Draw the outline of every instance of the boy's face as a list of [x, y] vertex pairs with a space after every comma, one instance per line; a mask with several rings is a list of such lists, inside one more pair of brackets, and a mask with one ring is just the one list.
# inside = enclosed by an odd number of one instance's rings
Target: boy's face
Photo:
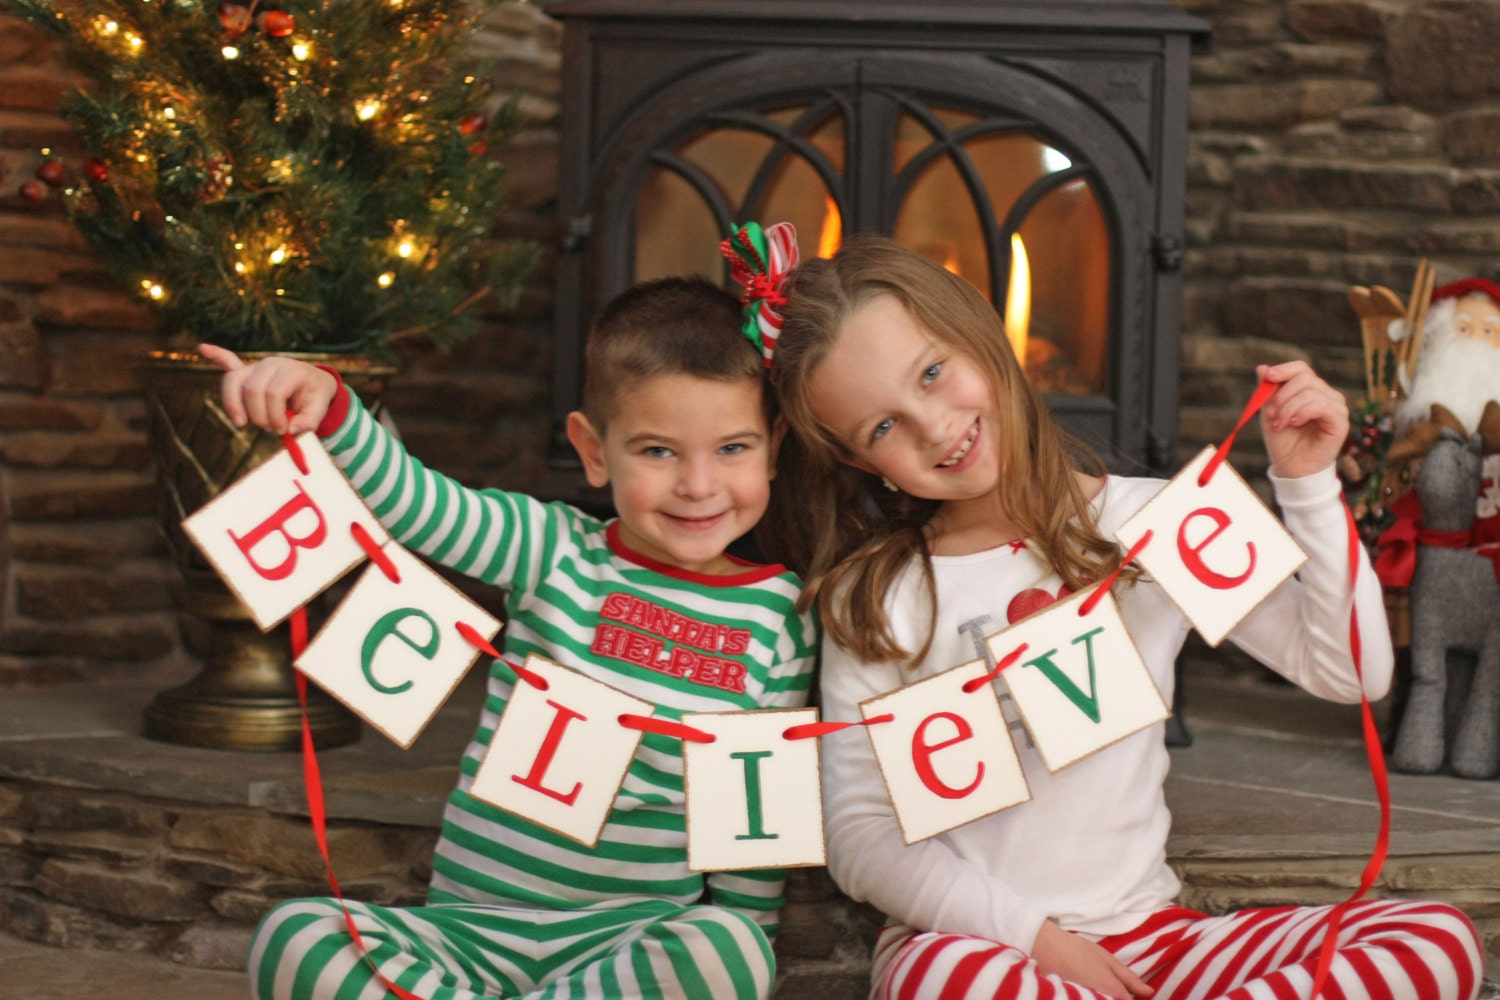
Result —
[[581, 412], [569, 414], [568, 435], [582, 460], [591, 486], [610, 485], [624, 543], [642, 556], [682, 569], [714, 576], [743, 570], [724, 554], [728, 545], [755, 526], [766, 509], [776, 446], [763, 412], [761, 383], [750, 380], [727, 382], [679, 374], [659, 375], [616, 391], [612, 414], [602, 438]]

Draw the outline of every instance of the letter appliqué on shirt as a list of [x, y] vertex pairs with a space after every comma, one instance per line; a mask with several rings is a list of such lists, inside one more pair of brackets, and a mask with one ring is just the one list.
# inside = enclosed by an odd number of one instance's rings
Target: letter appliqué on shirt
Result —
[[750, 646], [750, 630], [699, 620], [633, 595], [618, 592], [607, 595], [600, 608], [601, 623], [597, 626], [590, 649], [594, 653], [704, 685], [737, 693], [745, 692], [746, 666], [734, 657], [745, 654]]

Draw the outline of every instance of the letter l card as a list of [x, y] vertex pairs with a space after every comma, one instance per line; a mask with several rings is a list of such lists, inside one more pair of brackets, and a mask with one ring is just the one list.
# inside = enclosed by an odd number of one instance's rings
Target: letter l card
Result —
[[651, 715], [656, 705], [633, 697], [571, 669], [533, 655], [527, 658], [526, 667], [548, 683], [545, 691], [520, 678], [494, 732], [487, 753], [473, 779], [470, 794], [592, 848], [597, 843], [643, 734], [619, 724], [621, 714]]

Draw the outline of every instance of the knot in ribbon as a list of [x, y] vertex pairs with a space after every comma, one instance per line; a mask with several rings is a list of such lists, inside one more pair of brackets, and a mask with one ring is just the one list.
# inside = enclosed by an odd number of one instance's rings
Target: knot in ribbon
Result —
[[764, 229], [757, 223], [749, 222], [737, 228], [720, 245], [721, 252], [730, 265], [732, 277], [743, 286], [744, 321], [743, 332], [764, 358], [767, 368], [771, 365], [777, 339], [782, 327], [782, 316], [777, 310], [786, 304], [785, 287], [799, 261], [795, 229], [790, 223], [781, 222]]

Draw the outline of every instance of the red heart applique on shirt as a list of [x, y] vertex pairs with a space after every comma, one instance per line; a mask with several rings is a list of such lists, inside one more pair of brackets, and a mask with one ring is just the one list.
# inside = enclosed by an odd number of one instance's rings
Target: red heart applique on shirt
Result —
[[1056, 595], [1039, 588], [1029, 588], [1020, 592], [1012, 598], [1007, 609], [1007, 621], [1012, 624], [1041, 610], [1058, 600], [1072, 594], [1071, 589], [1063, 584]]

